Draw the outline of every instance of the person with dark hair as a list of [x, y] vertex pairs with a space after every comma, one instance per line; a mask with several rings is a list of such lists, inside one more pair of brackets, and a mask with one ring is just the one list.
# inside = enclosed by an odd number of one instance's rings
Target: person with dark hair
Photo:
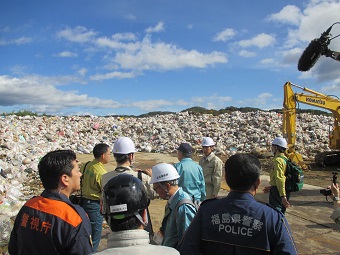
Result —
[[286, 208], [290, 207], [289, 199], [290, 197], [290, 191], [287, 190], [285, 186], [286, 182], [286, 178], [285, 174], [287, 165], [286, 162], [288, 159], [285, 153], [287, 149], [287, 142], [285, 138], [278, 136], [272, 142], [272, 147], [271, 147], [274, 157], [273, 164], [273, 168], [270, 173], [270, 180], [269, 182], [270, 186], [265, 187], [263, 191], [265, 194], [269, 192], [269, 205], [284, 213], [286, 212]]
[[180, 177], [178, 181], [178, 186], [180, 187], [187, 193], [194, 198], [195, 201], [202, 201], [206, 198], [205, 182], [202, 168], [199, 164], [195, 163], [192, 159], [192, 147], [187, 143], [181, 143], [177, 149], [177, 157], [179, 162], [174, 165]]
[[82, 175], [80, 171], [76, 158], [76, 154], [70, 150], [58, 150], [47, 153], [40, 161], [38, 167], [41, 181], [45, 190], [38, 196], [32, 198], [26, 202], [17, 215], [11, 234], [8, 249], [9, 254], [29, 255], [34, 254], [90, 254], [93, 250], [91, 239], [91, 227], [90, 222], [84, 210], [79, 205], [75, 205], [70, 202], [69, 197], [72, 193], [80, 189], [80, 179]]
[[280, 212], [264, 204], [257, 202], [254, 198], [260, 184], [260, 178], [261, 166], [260, 162], [254, 155], [248, 154], [235, 154], [228, 159], [225, 164], [225, 179], [230, 188], [229, 194], [225, 197], [206, 200], [202, 203], [198, 212], [186, 232], [180, 243], [180, 254], [185, 255], [200, 254], [204, 255], [217, 254], [260, 255], [267, 254], [298, 254], [288, 223], [284, 215]]
[[83, 174], [82, 184], [82, 188], [83, 202], [82, 206], [88, 215], [90, 219], [92, 228], [92, 239], [93, 243], [94, 251], [97, 251], [100, 242], [102, 230], [103, 217], [100, 213], [100, 202], [102, 186], [102, 176], [107, 172], [104, 165], [110, 162], [111, 152], [109, 145], [104, 143], [100, 143], [96, 144], [93, 150], [94, 159], [83, 167], [81, 170]]
[[108, 248], [96, 254], [109, 254], [126, 255], [151, 254], [171, 255], [180, 254], [174, 248], [153, 245], [149, 244], [149, 234], [144, 229], [148, 224], [147, 210], [150, 200], [144, 185], [139, 179], [129, 174], [121, 174], [110, 179], [103, 188], [101, 212], [105, 218], [112, 231], [109, 235], [107, 244]]

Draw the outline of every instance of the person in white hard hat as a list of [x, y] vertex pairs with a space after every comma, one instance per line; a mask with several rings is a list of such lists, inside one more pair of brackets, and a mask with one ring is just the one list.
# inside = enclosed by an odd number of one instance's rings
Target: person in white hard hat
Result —
[[153, 199], [155, 195], [154, 191], [149, 183], [151, 179], [151, 169], [139, 170], [141, 169], [132, 169], [132, 165], [134, 161], [135, 157], [135, 153], [136, 151], [134, 142], [128, 137], [121, 137], [114, 143], [113, 150], [113, 154], [117, 164], [116, 168], [112, 171], [109, 172], [102, 177], [102, 184], [103, 186], [113, 177], [118, 175], [122, 173], [130, 174], [140, 179], [146, 187], [150, 199]]
[[[135, 157], [135, 153], [136, 151], [134, 142], [128, 137], [121, 137], [114, 143], [113, 150], [113, 154], [117, 164], [116, 168], [112, 171], [110, 171], [102, 177], [102, 182], [103, 188], [107, 182], [112, 178], [118, 175], [123, 173], [132, 175], [136, 177], [141, 180], [145, 187], [148, 193], [149, 199], [154, 199], [157, 193], [153, 189], [149, 183], [151, 179], [151, 169], [147, 169], [142, 171], [141, 169], [132, 169], [132, 165], [134, 161]], [[149, 224], [146, 228], [150, 235], [150, 241], [153, 237], [153, 232], [150, 214], [148, 213], [149, 220]]]
[[269, 181], [270, 186], [265, 187], [263, 191], [265, 193], [269, 193], [269, 205], [270, 205], [285, 214], [286, 208], [290, 206], [289, 200], [290, 192], [285, 189], [285, 183], [286, 179], [285, 175], [286, 167], [286, 162], [288, 159], [285, 153], [287, 149], [287, 141], [283, 137], [277, 136], [272, 142], [271, 149], [274, 155], [273, 168], [270, 173], [270, 183]]
[[209, 199], [217, 197], [221, 186], [221, 182], [222, 174], [223, 163], [221, 159], [215, 155], [213, 151], [214, 149], [215, 143], [212, 138], [208, 137], [203, 137], [201, 144], [204, 156], [200, 159], [199, 163], [203, 170], [205, 181], [206, 199]]
[[197, 211], [195, 206], [193, 204], [190, 195], [185, 192], [178, 184], [179, 174], [173, 165], [164, 163], [160, 163], [152, 168], [152, 175], [150, 183], [162, 199], [168, 200], [167, 204], [165, 208], [165, 212], [160, 229], [155, 235], [156, 242], [164, 246], [172, 247], [177, 249], [178, 244], [194, 217]]

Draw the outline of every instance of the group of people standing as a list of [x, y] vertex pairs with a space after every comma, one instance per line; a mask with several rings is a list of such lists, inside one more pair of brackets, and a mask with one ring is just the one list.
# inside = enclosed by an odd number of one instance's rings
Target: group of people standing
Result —
[[[121, 137], [115, 143], [112, 150], [109, 145], [102, 143], [96, 145], [93, 150], [94, 159], [79, 168], [75, 153], [70, 150], [59, 150], [48, 153], [41, 159], [38, 168], [40, 177], [45, 190], [40, 196], [35, 197], [27, 202], [20, 211], [17, 217], [12, 231], [8, 250], [10, 254], [35, 254], [39, 253], [64, 254], [89, 254], [97, 251], [102, 234], [103, 214], [111, 228], [111, 217], [107, 217], [108, 210], [103, 210], [103, 202], [110, 198], [105, 195], [106, 186], [110, 187], [109, 181], [117, 176], [124, 175], [133, 176], [132, 183], [140, 181], [149, 201], [157, 196], [168, 199], [180, 189], [178, 185], [165, 191], [163, 196], [160, 190], [155, 189], [152, 185], [162, 184], [151, 179], [152, 173], [151, 169], [139, 170], [132, 169], [136, 150], [133, 141], [127, 137]], [[190, 190], [189, 194], [185, 193], [186, 199], [202, 201], [206, 198], [205, 179], [214, 180], [209, 182], [220, 186], [220, 179], [222, 171], [222, 162], [216, 170], [209, 168], [209, 175], [204, 176], [202, 167], [194, 162], [191, 158], [192, 154], [192, 147], [186, 143], [178, 146], [178, 157], [180, 161], [177, 166], [182, 172], [182, 184]], [[147, 243], [156, 244], [152, 227], [148, 206], [144, 208], [146, 221], [141, 224], [148, 234]], [[68, 198], [72, 194], [81, 189], [82, 201], [81, 206], [72, 204]], [[110, 162], [112, 152], [118, 167], [113, 171], [107, 172], [105, 165]], [[186, 225], [182, 230], [182, 235], [196, 213], [196, 208], [194, 208], [191, 215], [188, 219]], [[119, 241], [112, 239], [113, 245], [116, 248]], [[190, 182], [194, 182], [197, 189], [190, 187]], [[186, 170], [183, 165], [194, 168]], [[167, 238], [160, 243], [168, 243]], [[178, 244], [177, 229], [175, 235]], [[174, 169], [174, 165], [166, 164]], [[183, 204], [183, 208], [191, 205]], [[179, 179], [175, 177], [174, 184]], [[124, 241], [122, 247], [127, 246]], [[182, 207], [178, 213], [181, 215]], [[111, 242], [109, 237], [108, 246]], [[122, 178], [122, 182], [127, 181]], [[170, 228], [166, 230], [171, 232]], [[209, 161], [214, 157], [210, 157]]]
[[[215, 144], [211, 138], [205, 136], [201, 142], [204, 155], [198, 164], [192, 160], [193, 148], [187, 143], [181, 143], [177, 149], [178, 164], [159, 163], [151, 169], [132, 169], [136, 150], [133, 141], [127, 137], [121, 137], [115, 142], [112, 151], [118, 167], [113, 171], [107, 172], [104, 165], [110, 161], [111, 149], [106, 143], [97, 144], [93, 150], [94, 160], [87, 163], [80, 169], [74, 152], [70, 150], [59, 150], [48, 153], [41, 160], [38, 167], [41, 180], [45, 189], [42, 194], [27, 201], [18, 214], [12, 231], [8, 250], [10, 254], [90, 254], [96, 252], [101, 238], [103, 217], [112, 231], [108, 237], [107, 248], [97, 254], [216, 254], [298, 254], [287, 220], [284, 215], [285, 208], [289, 206], [289, 196], [284, 187], [285, 161], [278, 158], [284, 155], [287, 144], [283, 138], [275, 138], [272, 144], [274, 156], [274, 167], [270, 175], [270, 186], [264, 188], [264, 192], [269, 194], [269, 206], [257, 202], [254, 197], [260, 185], [261, 163], [254, 155], [241, 153], [231, 156], [224, 164], [226, 182], [230, 188], [229, 194], [222, 198], [217, 196], [221, 186], [223, 163], [213, 152]], [[150, 201], [157, 196], [167, 201], [161, 227], [154, 234], [148, 208]], [[81, 188], [83, 199], [82, 207], [72, 204], [68, 198], [74, 192]]]

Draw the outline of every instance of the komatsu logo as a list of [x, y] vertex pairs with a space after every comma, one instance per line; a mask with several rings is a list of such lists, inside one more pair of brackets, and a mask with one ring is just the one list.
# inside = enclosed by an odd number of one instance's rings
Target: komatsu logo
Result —
[[306, 97], [306, 101], [309, 102], [318, 104], [323, 105], [325, 105], [325, 101], [321, 100], [322, 99], [317, 99]]

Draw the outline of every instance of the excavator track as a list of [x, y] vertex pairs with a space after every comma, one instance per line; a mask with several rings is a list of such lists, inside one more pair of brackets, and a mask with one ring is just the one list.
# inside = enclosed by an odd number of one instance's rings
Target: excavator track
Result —
[[315, 164], [318, 166], [332, 166], [336, 165], [340, 166], [340, 151], [328, 151], [326, 152], [320, 152], [315, 155]]

